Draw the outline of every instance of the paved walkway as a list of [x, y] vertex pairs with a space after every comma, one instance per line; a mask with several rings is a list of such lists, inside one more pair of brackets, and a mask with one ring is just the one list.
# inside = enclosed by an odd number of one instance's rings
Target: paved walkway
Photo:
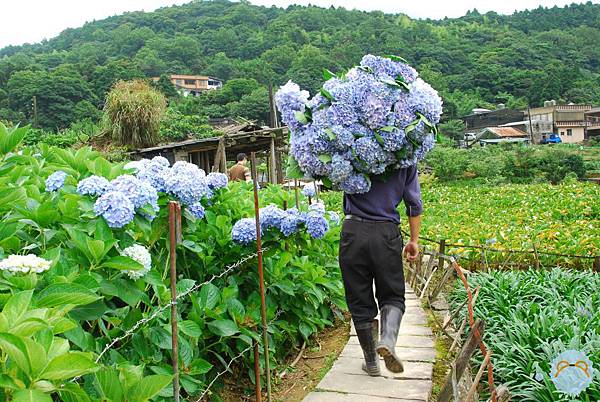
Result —
[[434, 343], [431, 330], [427, 325], [427, 318], [416, 295], [407, 285], [406, 301], [407, 305], [406, 312], [402, 320], [396, 350], [404, 365], [404, 372], [400, 374], [393, 374], [386, 369], [381, 359], [382, 377], [369, 377], [362, 370], [363, 354], [352, 325], [349, 341], [333, 366], [318, 385], [315, 391], [308, 395], [302, 402], [419, 402], [428, 401], [432, 386], [432, 372], [435, 355]]

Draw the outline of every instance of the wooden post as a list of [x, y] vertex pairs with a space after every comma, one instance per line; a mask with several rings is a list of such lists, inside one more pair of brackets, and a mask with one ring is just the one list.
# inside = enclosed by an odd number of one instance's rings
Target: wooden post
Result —
[[442, 239], [439, 244], [439, 252], [438, 263], [438, 267], [440, 270], [443, 269], [443, 265], [444, 261], [443, 256], [445, 253], [446, 244], [446, 240], [444, 239]]
[[220, 171], [222, 173], [227, 173], [227, 165], [226, 150], [225, 139], [223, 142], [223, 146], [221, 152], [221, 165], [222, 167]]
[[260, 373], [260, 361], [259, 346], [257, 341], [253, 338], [254, 360], [255, 382], [255, 388], [256, 402], [262, 402], [261, 386]]
[[[481, 334], [483, 333], [484, 325], [483, 321], [477, 320], [472, 331], [469, 334], [466, 341], [461, 350], [459, 355], [454, 364], [455, 366], [455, 373], [457, 382], [461, 378], [465, 370], [472, 355], [477, 347], [479, 342], [474, 334], [477, 332]], [[446, 381], [437, 399], [438, 402], [449, 402], [453, 394], [452, 376], [453, 372], [451, 371], [446, 378]]]
[[270, 143], [269, 162], [270, 183], [275, 184], [277, 184], [277, 165], [275, 152], [275, 138], [271, 137]]
[[[441, 291], [442, 291], [443, 287], [450, 277], [453, 272], [454, 272], [454, 268], [452, 264], [448, 264], [448, 266], [446, 270], [442, 279], [438, 285], [434, 290], [431, 295], [431, 302], [435, 301], [435, 300]], [[442, 265], [439, 265], [443, 267], [443, 262]]]
[[491, 356], [491, 350], [488, 350], [488, 351], [475, 377], [473, 381], [473, 383], [467, 394], [466, 398], [466, 402], [470, 402], [474, 396], [476, 392], [477, 387], [480, 381], [482, 376], [485, 369], [489, 363]]
[[594, 258], [593, 265], [593, 271], [596, 272], [600, 272], [600, 255]]

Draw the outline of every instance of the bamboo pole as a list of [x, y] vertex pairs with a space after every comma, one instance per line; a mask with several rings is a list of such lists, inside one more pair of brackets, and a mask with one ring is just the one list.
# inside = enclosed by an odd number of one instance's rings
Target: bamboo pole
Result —
[[257, 186], [258, 186], [256, 164], [256, 153], [252, 151], [251, 158], [253, 183], [254, 191], [254, 200], [255, 212], [257, 245], [259, 284], [259, 286], [261, 301], [261, 317], [263, 329], [263, 344], [265, 360], [267, 391], [267, 398], [268, 402], [271, 402], [271, 381], [269, 355], [269, 348], [266, 313], [266, 306], [264, 282], [263, 261], [261, 235], [260, 224], [258, 191]]
[[170, 200], [169, 205], [169, 222], [170, 256], [170, 279], [171, 301], [171, 324], [172, 356], [172, 366], [174, 375], [173, 380], [173, 392], [174, 401], [179, 402], [179, 378], [178, 355], [178, 336], [176, 294], [176, 247], [178, 234], [177, 233], [177, 211], [178, 203]]

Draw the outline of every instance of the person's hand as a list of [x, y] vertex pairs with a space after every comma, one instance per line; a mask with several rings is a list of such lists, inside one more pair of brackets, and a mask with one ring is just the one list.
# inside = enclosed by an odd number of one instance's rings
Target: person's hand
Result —
[[409, 262], [415, 262], [419, 254], [419, 249], [418, 244], [416, 241], [412, 240], [405, 245], [404, 249], [404, 253], [405, 259], [406, 257]]

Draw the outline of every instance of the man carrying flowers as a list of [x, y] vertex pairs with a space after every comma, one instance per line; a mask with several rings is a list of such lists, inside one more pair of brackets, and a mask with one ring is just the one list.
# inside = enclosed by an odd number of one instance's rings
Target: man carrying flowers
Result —
[[[376, 376], [380, 375], [378, 354], [383, 357], [387, 368], [392, 372], [398, 373], [403, 371], [402, 363], [395, 353], [396, 342], [402, 317], [405, 311], [405, 292], [402, 256], [402, 249], [410, 262], [416, 260], [418, 253], [418, 239], [420, 227], [420, 216], [423, 210], [416, 165], [395, 171], [386, 181], [372, 180], [371, 191], [361, 194], [344, 194], [344, 211], [346, 215], [343, 225], [340, 243], [339, 260], [343, 278], [347, 302], [365, 358], [363, 368], [369, 375]], [[410, 227], [410, 240], [403, 248], [403, 240], [398, 228], [400, 217], [396, 207], [403, 200], [405, 204]], [[379, 307], [381, 322], [381, 338], [378, 342], [378, 323], [376, 318]], [[375, 296], [372, 290], [375, 282]]]

